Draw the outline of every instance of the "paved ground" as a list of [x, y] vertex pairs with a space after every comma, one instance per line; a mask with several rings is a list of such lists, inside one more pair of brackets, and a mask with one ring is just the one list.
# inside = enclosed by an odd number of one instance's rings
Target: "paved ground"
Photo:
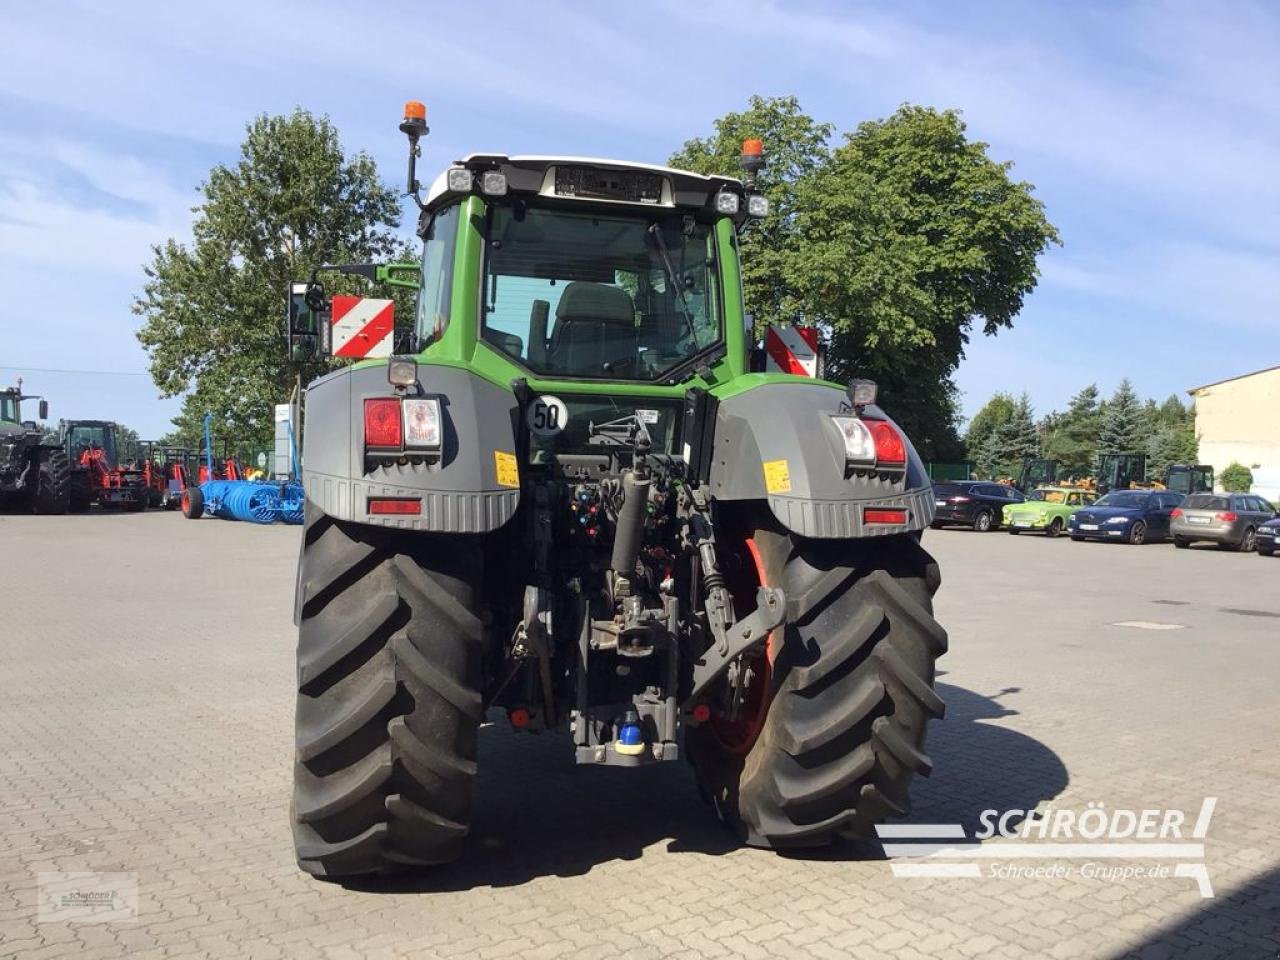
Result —
[[[992, 876], [1002, 868], [1046, 862], [986, 859], [982, 878], [897, 879], [876, 844], [854, 845], [807, 859], [736, 848], [700, 805], [683, 763], [638, 772], [573, 769], [566, 746], [550, 738], [516, 740], [496, 724], [483, 730], [479, 808], [465, 861], [400, 886], [350, 890], [313, 881], [295, 870], [287, 827], [293, 670], [290, 604], [298, 531], [153, 515], [0, 519], [5, 570], [0, 588], [0, 956], [151, 956], [748, 957], [1275, 957], [1280, 950], [1279, 752], [1280, 559], [943, 531], [926, 538], [944, 565], [939, 611], [952, 636], [940, 686], [950, 711], [929, 733], [936, 773], [917, 788], [911, 823], [962, 823], [971, 835], [984, 808], [1179, 808], [1194, 818], [1205, 796], [1218, 797], [1204, 852], [1216, 897], [1203, 900], [1191, 878], [1113, 880], [1073, 875], [1031, 880]], [[135, 923], [36, 922], [38, 872], [105, 871], [137, 874], [140, 905]]]

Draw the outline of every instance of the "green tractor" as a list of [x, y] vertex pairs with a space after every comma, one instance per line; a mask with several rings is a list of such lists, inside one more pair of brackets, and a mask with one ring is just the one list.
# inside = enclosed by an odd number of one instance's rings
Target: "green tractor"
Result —
[[[876, 386], [752, 370], [753, 334], [743, 307], [738, 236], [768, 210], [753, 181], [764, 160], [759, 140], [744, 143], [744, 181], [639, 164], [574, 158], [471, 155], [444, 170], [421, 199], [414, 173], [425, 112], [411, 103], [401, 128], [410, 138], [409, 193], [418, 201], [423, 244], [412, 353], [393, 355], [384, 302], [329, 296], [317, 276], [289, 285], [289, 354], [296, 360], [365, 355], [307, 388], [301, 464], [307, 499], [294, 614], [299, 629], [292, 827], [299, 866], [322, 878], [356, 877], [446, 862], [459, 855], [470, 821], [481, 721], [498, 715], [519, 735], [560, 732], [578, 763], [630, 767], [688, 759], [709, 807], [750, 845], [793, 849], [871, 833], [880, 819], [905, 813], [912, 776], [931, 772], [924, 731], [945, 707], [934, 687], [935, 663], [948, 641], [931, 610], [939, 569], [919, 541], [934, 514], [930, 480], [911, 443], [876, 404]], [[366, 264], [326, 268], [403, 283], [403, 270]]]
[[0, 391], [0, 502], [9, 505], [17, 504], [41, 514], [64, 514], [68, 511], [69, 468], [67, 459], [59, 443], [46, 441], [44, 431], [33, 421], [23, 421], [21, 405], [25, 400], [38, 400], [39, 419], [46, 420], [48, 416], [48, 402], [40, 397], [22, 394], [20, 378], [17, 387], [10, 387]]

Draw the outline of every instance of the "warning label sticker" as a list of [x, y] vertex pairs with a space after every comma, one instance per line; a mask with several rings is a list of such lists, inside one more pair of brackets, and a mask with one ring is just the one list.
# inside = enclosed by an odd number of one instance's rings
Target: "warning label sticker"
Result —
[[788, 460], [784, 459], [763, 462], [764, 479], [767, 492], [773, 494], [787, 493], [791, 491], [791, 485]]

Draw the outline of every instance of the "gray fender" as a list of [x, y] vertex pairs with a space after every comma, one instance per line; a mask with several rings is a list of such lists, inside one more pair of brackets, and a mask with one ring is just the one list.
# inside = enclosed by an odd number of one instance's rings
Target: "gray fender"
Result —
[[[387, 380], [386, 366], [342, 369], [315, 381], [306, 389], [302, 468], [306, 497], [315, 507], [338, 519], [400, 529], [456, 533], [482, 533], [498, 529], [513, 516], [520, 502], [520, 489], [498, 483], [496, 454], [516, 457], [515, 427], [519, 409], [513, 393], [459, 368], [419, 363], [419, 395], [440, 397], [443, 422], [443, 450], [436, 462], [366, 466], [363, 442], [363, 400], [396, 395]], [[421, 516], [370, 515], [367, 508], [368, 497], [421, 497]]]
[[[931, 482], [914, 447], [907, 441], [907, 470], [897, 480], [865, 473], [846, 476], [843, 443], [827, 414], [850, 411], [843, 389], [819, 382], [769, 383], [721, 401], [716, 414], [714, 449], [709, 472], [710, 495], [719, 500], [766, 500], [777, 520], [794, 533], [812, 538], [845, 538], [889, 535], [923, 529], [932, 521], [935, 512]], [[863, 511], [870, 506], [907, 510], [907, 524], [864, 524]], [[877, 407], [868, 406], [866, 415], [888, 419]], [[770, 465], [773, 490], [766, 488], [766, 465]]]

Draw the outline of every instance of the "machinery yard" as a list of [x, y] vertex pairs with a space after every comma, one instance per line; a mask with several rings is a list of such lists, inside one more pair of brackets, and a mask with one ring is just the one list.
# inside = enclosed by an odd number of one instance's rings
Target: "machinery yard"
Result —
[[[290, 620], [299, 528], [187, 522], [176, 512], [96, 512], [75, 517], [0, 516], [0, 535], [13, 562], [0, 590], [8, 619], [0, 785], [5, 855], [0, 862], [0, 955], [103, 957], [217, 956], [686, 957], [884, 956], [1083, 957], [1274, 956], [1280, 895], [1280, 827], [1273, 816], [1280, 723], [1272, 679], [1280, 668], [1274, 583], [1280, 560], [1201, 549], [1094, 547], [960, 531], [925, 533], [944, 576], [936, 607], [951, 636], [937, 682], [948, 713], [928, 731], [934, 774], [914, 785], [910, 824], [960, 823], [973, 837], [984, 809], [1170, 808], [1196, 815], [1206, 797], [1218, 798], [1203, 850], [1214, 897], [1202, 897], [1191, 878], [1123, 878], [1063, 860], [1075, 876], [1040, 879], [1009, 876], [1006, 867], [1045, 861], [988, 858], [981, 878], [897, 878], [872, 840], [793, 856], [743, 847], [705, 812], [686, 762], [659, 764], [642, 771], [575, 767], [563, 741], [549, 735], [520, 744], [498, 711], [481, 730], [473, 827], [460, 860], [402, 880], [326, 885], [297, 870], [289, 827], [295, 629]], [[124, 923], [36, 922], [37, 874], [50, 871], [123, 873], [137, 877], [137, 915]]]

